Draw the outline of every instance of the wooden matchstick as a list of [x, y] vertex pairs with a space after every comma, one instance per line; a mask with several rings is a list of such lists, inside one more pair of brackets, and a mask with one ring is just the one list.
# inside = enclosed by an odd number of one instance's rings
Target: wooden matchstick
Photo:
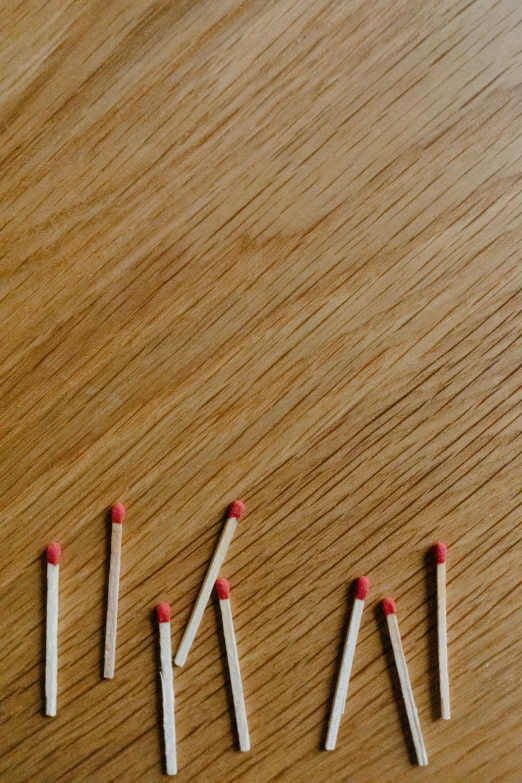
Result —
[[219, 540], [218, 544], [205, 577], [188, 623], [175, 657], [175, 664], [179, 666], [184, 665], [198, 629], [209, 598], [237, 526], [237, 522], [244, 512], [244, 503], [238, 500], [233, 502], [230, 507], [228, 517]]
[[104, 678], [113, 678], [115, 670], [116, 642], [118, 614], [118, 605], [122, 539], [122, 532], [126, 511], [123, 504], [117, 503], [112, 507], [111, 516], [111, 548], [106, 623], [105, 645]]
[[435, 550], [437, 565], [437, 617], [438, 639], [438, 657], [441, 709], [441, 715], [443, 719], [449, 720], [451, 715], [450, 710], [450, 698], [448, 664], [447, 629], [446, 596], [446, 571], [447, 549], [447, 545], [441, 542], [435, 545]]
[[370, 584], [367, 576], [363, 576], [357, 579], [355, 598], [353, 605], [340, 668], [331, 712], [325, 746], [326, 750], [335, 750], [341, 717], [344, 713], [356, 643], [365, 601], [369, 591]]
[[59, 591], [59, 565], [61, 557], [61, 545], [55, 541], [47, 547], [47, 600], [46, 623], [46, 659], [45, 678], [46, 716], [57, 716], [57, 682], [58, 660], [58, 637]]
[[406, 661], [403, 650], [397, 618], [394, 598], [385, 598], [382, 602], [386, 618], [396, 665], [410, 729], [416, 753], [418, 764], [422, 766], [428, 766], [428, 759], [424, 743], [417, 711], [415, 704]]
[[230, 591], [229, 582], [222, 578], [216, 581], [215, 585], [219, 600], [227, 658], [237, 728], [239, 741], [239, 747], [241, 751], [250, 751], [250, 742], [247, 718], [240, 670], [238, 653], [229, 596]]
[[161, 667], [160, 671], [162, 688], [163, 720], [166, 766], [167, 775], [177, 775], [176, 741], [174, 709], [174, 693], [170, 622], [171, 612], [168, 602], [157, 606], [157, 614], [159, 625], [160, 647], [160, 661]]

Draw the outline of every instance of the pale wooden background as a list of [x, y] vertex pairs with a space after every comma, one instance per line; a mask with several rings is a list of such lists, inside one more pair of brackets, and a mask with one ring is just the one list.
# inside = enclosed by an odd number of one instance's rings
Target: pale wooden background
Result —
[[[1, 182], [4, 223], [0, 283], [0, 525], [4, 568], [0, 577], [0, 777], [8, 783], [155, 783], [163, 778], [152, 608], [161, 599], [173, 604], [173, 642], [176, 647], [231, 499], [242, 496], [249, 507], [223, 572], [231, 581], [254, 750], [246, 756], [235, 751], [214, 607], [210, 605], [186, 667], [176, 674], [179, 780], [215, 783], [435, 781], [439, 783], [520, 783], [522, 647], [520, 647], [522, 468], [521, 80], [522, 9], [518, 0], [361, 0], [343, 3], [326, 0], [112, 0], [4, 2], [1, 17]], [[394, 594], [431, 765], [423, 771], [411, 764], [393, 691], [378, 600]], [[357, 648], [352, 687], [336, 753], [320, 751], [345, 626], [349, 583], [364, 571], [374, 584]], [[432, 641], [433, 586], [424, 553], [438, 537], [450, 544], [449, 623], [453, 721], [438, 720]], [[43, 548], [54, 538], [62, 542], [59, 717], [42, 717]], [[116, 499], [126, 502], [117, 679], [100, 681], [107, 555], [106, 510]]]

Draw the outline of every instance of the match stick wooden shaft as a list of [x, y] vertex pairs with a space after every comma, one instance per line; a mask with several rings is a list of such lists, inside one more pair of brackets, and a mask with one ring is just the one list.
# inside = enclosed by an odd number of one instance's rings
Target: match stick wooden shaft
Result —
[[115, 669], [116, 644], [117, 632], [119, 587], [120, 577], [122, 536], [123, 525], [120, 523], [112, 523], [110, 564], [107, 609], [105, 643], [104, 678], [113, 678]]
[[176, 654], [175, 662], [179, 667], [184, 665], [198, 629], [206, 606], [235, 531], [237, 526], [237, 518], [229, 517], [226, 522], [216, 549], [205, 577], [188, 623]]
[[230, 600], [219, 600], [227, 657], [233, 700], [240, 750], [245, 751], [250, 751], [250, 742], [247, 717], [240, 671], [239, 659], [233, 623]]
[[[355, 632], [355, 637], [353, 641], [353, 651], [350, 646], [351, 659], [350, 666], [348, 674], [348, 680], [346, 684], [346, 688], [344, 694], [344, 698], [342, 708], [342, 716], [345, 712], [348, 690], [349, 679], [351, 672], [351, 668], [355, 651], [355, 646], [358, 632], [361, 620], [362, 612], [364, 605], [364, 601], [362, 600], [362, 605], [360, 608], [360, 615], [357, 622], [357, 628]], [[355, 602], [352, 611], [353, 612], [356, 608]], [[350, 625], [351, 627], [352, 618], [350, 618]], [[355, 599], [356, 602], [361, 599]], [[357, 606], [357, 612], [359, 609]]]
[[450, 720], [450, 699], [448, 665], [447, 632], [446, 593], [446, 563], [437, 563], [437, 610], [438, 632], [438, 656], [441, 710], [442, 719]]
[[48, 562], [47, 567], [47, 602], [46, 625], [46, 658], [45, 681], [46, 707], [46, 716], [57, 716], [57, 682], [58, 660], [58, 602], [59, 580], [59, 566]]
[[428, 763], [428, 760], [417, 711], [415, 704], [406, 661], [403, 650], [396, 613], [387, 615], [387, 622], [394, 656], [406, 709], [407, 715], [416, 753], [418, 764], [425, 767]]
[[167, 775], [177, 775], [176, 741], [174, 709], [174, 693], [171, 638], [171, 627], [169, 622], [159, 622], [160, 644], [161, 679], [162, 689], [163, 720]]
[[355, 599], [353, 605], [341, 663], [338, 675], [334, 699], [330, 716], [327, 736], [325, 746], [326, 750], [335, 750], [340, 721], [341, 717], [344, 712], [348, 690], [351, 671], [355, 650], [357, 638], [364, 606], [364, 601], [359, 599]]

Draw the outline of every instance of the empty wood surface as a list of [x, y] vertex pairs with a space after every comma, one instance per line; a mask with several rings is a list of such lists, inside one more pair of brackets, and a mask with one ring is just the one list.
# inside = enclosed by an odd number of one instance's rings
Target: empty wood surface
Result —
[[[522, 471], [522, 9], [519, 0], [353, 0], [131, 0], [13, 0], [1, 8], [0, 96], [2, 233], [0, 288], [0, 780], [11, 783], [156, 783], [164, 778], [155, 604], [170, 601], [175, 651], [223, 524], [226, 505], [239, 496], [248, 504], [222, 573], [230, 580], [253, 752], [238, 753], [215, 602], [210, 603], [185, 667], [175, 671], [179, 783], [393, 783], [521, 783], [522, 651], [520, 643]], [[430, 763], [423, 771], [412, 763], [379, 599], [393, 594]], [[363, 572], [372, 578], [336, 752], [322, 750], [349, 611], [350, 583]], [[43, 717], [45, 572], [42, 552], [53, 539], [61, 542], [58, 717]], [[101, 680], [110, 526], [107, 511], [116, 500], [126, 504], [115, 680]], [[438, 538], [448, 543], [448, 622], [452, 720], [440, 720], [436, 644], [435, 569], [426, 551]]]

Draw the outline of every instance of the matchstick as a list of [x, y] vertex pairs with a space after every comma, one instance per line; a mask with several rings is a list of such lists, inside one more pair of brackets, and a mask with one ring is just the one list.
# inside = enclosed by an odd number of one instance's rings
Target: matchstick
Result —
[[160, 661], [161, 667], [160, 671], [162, 688], [163, 720], [166, 766], [167, 775], [177, 775], [176, 741], [174, 711], [174, 694], [171, 637], [171, 629], [170, 625], [171, 611], [168, 603], [164, 603], [157, 606], [157, 615], [159, 624], [160, 646]]
[[392, 647], [409, 724], [416, 753], [418, 764], [422, 766], [428, 766], [428, 759], [422, 735], [420, 724], [411, 686], [406, 660], [404, 655], [396, 613], [396, 606], [393, 598], [384, 598], [383, 603], [383, 608], [386, 616]]
[[447, 632], [446, 595], [446, 571], [447, 549], [447, 545], [441, 542], [435, 545], [435, 550], [437, 566], [437, 617], [438, 639], [438, 657], [441, 709], [441, 715], [443, 719], [450, 720], [450, 699], [448, 665]]
[[237, 526], [237, 522], [244, 512], [244, 503], [238, 500], [233, 502], [230, 507], [228, 517], [219, 540], [218, 544], [205, 577], [191, 615], [175, 657], [175, 665], [183, 666], [192, 645], [213, 587], [225, 558], [229, 546]]
[[356, 643], [365, 601], [369, 591], [370, 584], [367, 576], [358, 577], [356, 585], [355, 599], [353, 605], [340, 668], [339, 670], [334, 699], [330, 716], [327, 736], [325, 746], [326, 750], [335, 750], [341, 717], [344, 713]]
[[104, 678], [113, 678], [115, 669], [116, 643], [117, 630], [119, 589], [121, 558], [122, 534], [123, 523], [126, 515], [124, 504], [118, 503], [112, 507], [111, 516], [111, 548], [108, 591], [105, 643]]
[[61, 546], [57, 541], [47, 546], [47, 601], [46, 624], [46, 659], [45, 678], [46, 716], [57, 716], [57, 681], [58, 659], [58, 641], [57, 636], [58, 632], [59, 596], [59, 565], [61, 557]]
[[239, 659], [229, 598], [230, 588], [227, 580], [222, 578], [216, 581], [215, 585], [219, 600], [229, 671], [240, 751], [250, 751], [250, 742], [244, 697], [239, 663]]

